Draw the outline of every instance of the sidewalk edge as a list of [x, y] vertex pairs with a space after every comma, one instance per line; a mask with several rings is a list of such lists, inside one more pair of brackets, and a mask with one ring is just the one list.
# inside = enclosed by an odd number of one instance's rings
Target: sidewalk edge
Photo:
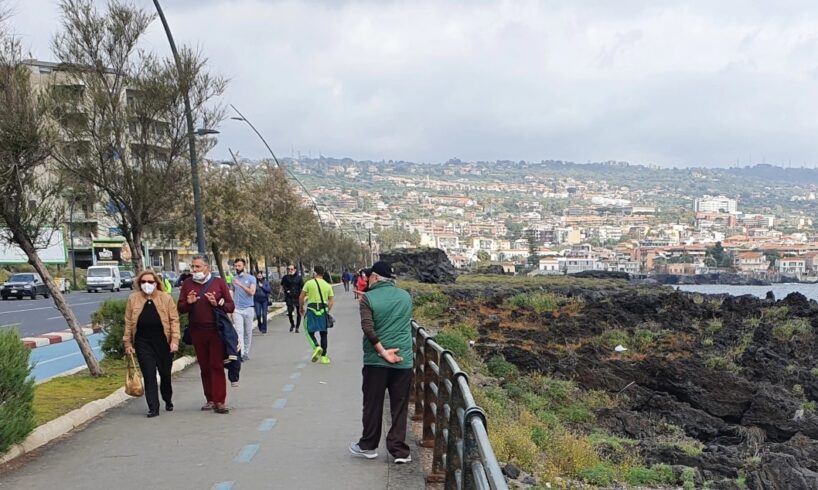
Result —
[[[110, 409], [120, 405], [134, 397], [124, 394], [124, 386], [105, 398], [92, 401], [79, 408], [35, 428], [24, 441], [11, 447], [8, 452], [0, 456], [0, 465], [7, 463], [20, 456], [36, 449], [68, 433], [77, 427], [82, 425]], [[173, 361], [172, 374], [183, 370], [195, 362], [196, 358], [192, 356], [186, 356]]]

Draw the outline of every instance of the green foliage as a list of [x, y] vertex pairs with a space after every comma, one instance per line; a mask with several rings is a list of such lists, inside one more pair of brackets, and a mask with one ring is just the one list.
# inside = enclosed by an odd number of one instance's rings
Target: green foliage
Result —
[[705, 347], [710, 347], [714, 345], [714, 342], [712, 338], [708, 337], [702, 340], [702, 345]]
[[627, 331], [616, 329], [605, 330], [598, 338], [600, 345], [609, 349], [613, 349], [618, 345], [628, 346], [630, 340], [630, 336]]
[[500, 378], [513, 379], [519, 376], [519, 371], [516, 365], [509, 362], [500, 356], [494, 356], [487, 362], [487, 369], [491, 375]]
[[29, 365], [30, 350], [21, 342], [16, 332], [8, 329], [0, 329], [0, 454], [6, 452], [10, 446], [23, 440], [35, 427], [33, 408], [34, 388], [34, 382], [30, 375], [31, 369]]
[[609, 486], [615, 482], [617, 474], [617, 469], [608, 463], [602, 462], [591, 467], [580, 470], [578, 475], [580, 479], [587, 483], [598, 486]]
[[468, 340], [463, 335], [463, 334], [455, 330], [445, 330], [435, 335], [435, 341], [444, 348], [452, 352], [456, 359], [464, 358], [468, 352]]
[[803, 318], [791, 318], [786, 320], [782, 323], [773, 327], [772, 332], [773, 336], [778, 340], [782, 342], [789, 342], [793, 340], [797, 337], [799, 338], [810, 335], [812, 332], [812, 327], [809, 321]]
[[633, 467], [625, 474], [625, 480], [631, 485], [639, 486], [644, 485], [671, 484], [675, 483], [672, 469], [666, 465], [656, 465], [650, 468], [642, 467]]
[[116, 359], [122, 359], [125, 354], [125, 349], [123, 344], [124, 330], [124, 317], [127, 301], [123, 299], [108, 299], [101, 304], [98, 310], [93, 313], [92, 318], [93, 324], [101, 326], [107, 333], [101, 347], [102, 351], [106, 357], [110, 357]]
[[791, 391], [794, 395], [799, 396], [803, 396], [804, 394], [804, 389], [802, 385], [800, 384], [794, 384], [791, 389]]
[[814, 413], [816, 412], [816, 408], [818, 405], [815, 401], [806, 401], [801, 404], [801, 409], [808, 413]]
[[776, 306], [770, 307], [762, 311], [762, 319], [771, 322], [776, 322], [781, 321], [786, 319], [789, 314], [789, 308], [785, 305], [780, 306]]
[[681, 479], [683, 483], [683, 490], [689, 490], [695, 488], [695, 484], [696, 470], [691, 467], [685, 467], [682, 471], [681, 475]]
[[723, 327], [723, 323], [721, 319], [717, 318], [714, 318], [707, 321], [706, 330], [710, 335], [715, 334], [721, 331]]
[[557, 298], [552, 294], [544, 292], [531, 292], [518, 294], [508, 299], [508, 303], [512, 305], [520, 308], [532, 310], [541, 313], [549, 311], [553, 311], [557, 309], [558, 303]]
[[622, 438], [608, 434], [600, 429], [594, 429], [588, 438], [594, 447], [607, 447], [617, 453], [621, 453], [636, 446], [639, 441], [632, 439]]
[[810, 369], [810, 373], [813, 377], [818, 378], [818, 367], [817, 367]]

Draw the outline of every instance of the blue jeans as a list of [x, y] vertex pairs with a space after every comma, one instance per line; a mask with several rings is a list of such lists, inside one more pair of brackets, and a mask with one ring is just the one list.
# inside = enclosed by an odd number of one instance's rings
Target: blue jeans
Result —
[[267, 316], [268, 302], [255, 302], [254, 305], [255, 311], [255, 315], [258, 321], [258, 327], [260, 332], [265, 333], [267, 332]]

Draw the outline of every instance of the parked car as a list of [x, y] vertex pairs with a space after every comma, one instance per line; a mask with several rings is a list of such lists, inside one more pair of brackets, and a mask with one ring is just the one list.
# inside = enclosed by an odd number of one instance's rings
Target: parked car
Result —
[[99, 291], [104, 289], [112, 292], [120, 290], [121, 284], [120, 271], [118, 266], [92, 266], [87, 269], [86, 288], [89, 293]]
[[120, 271], [120, 276], [121, 288], [127, 288], [133, 290], [134, 275], [132, 271]]
[[35, 300], [37, 295], [41, 295], [45, 298], [49, 298], [49, 293], [47, 288], [38, 273], [15, 273], [3, 284], [0, 290], [0, 295], [4, 301], [11, 297], [15, 297], [21, 300], [25, 295]]

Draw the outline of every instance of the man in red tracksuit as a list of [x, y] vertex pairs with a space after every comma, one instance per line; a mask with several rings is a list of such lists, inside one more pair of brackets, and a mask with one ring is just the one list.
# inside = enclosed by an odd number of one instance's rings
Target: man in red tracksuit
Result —
[[181, 315], [188, 313], [189, 330], [200, 369], [204, 394], [207, 401], [201, 410], [212, 410], [218, 413], [226, 414], [230, 411], [226, 406], [226, 385], [224, 369], [224, 361], [225, 347], [217, 329], [215, 314], [213, 310], [217, 308], [231, 314], [235, 307], [227, 285], [223, 279], [214, 277], [210, 274], [209, 262], [206, 256], [198, 255], [192, 259], [192, 276], [182, 284], [177, 307]]

